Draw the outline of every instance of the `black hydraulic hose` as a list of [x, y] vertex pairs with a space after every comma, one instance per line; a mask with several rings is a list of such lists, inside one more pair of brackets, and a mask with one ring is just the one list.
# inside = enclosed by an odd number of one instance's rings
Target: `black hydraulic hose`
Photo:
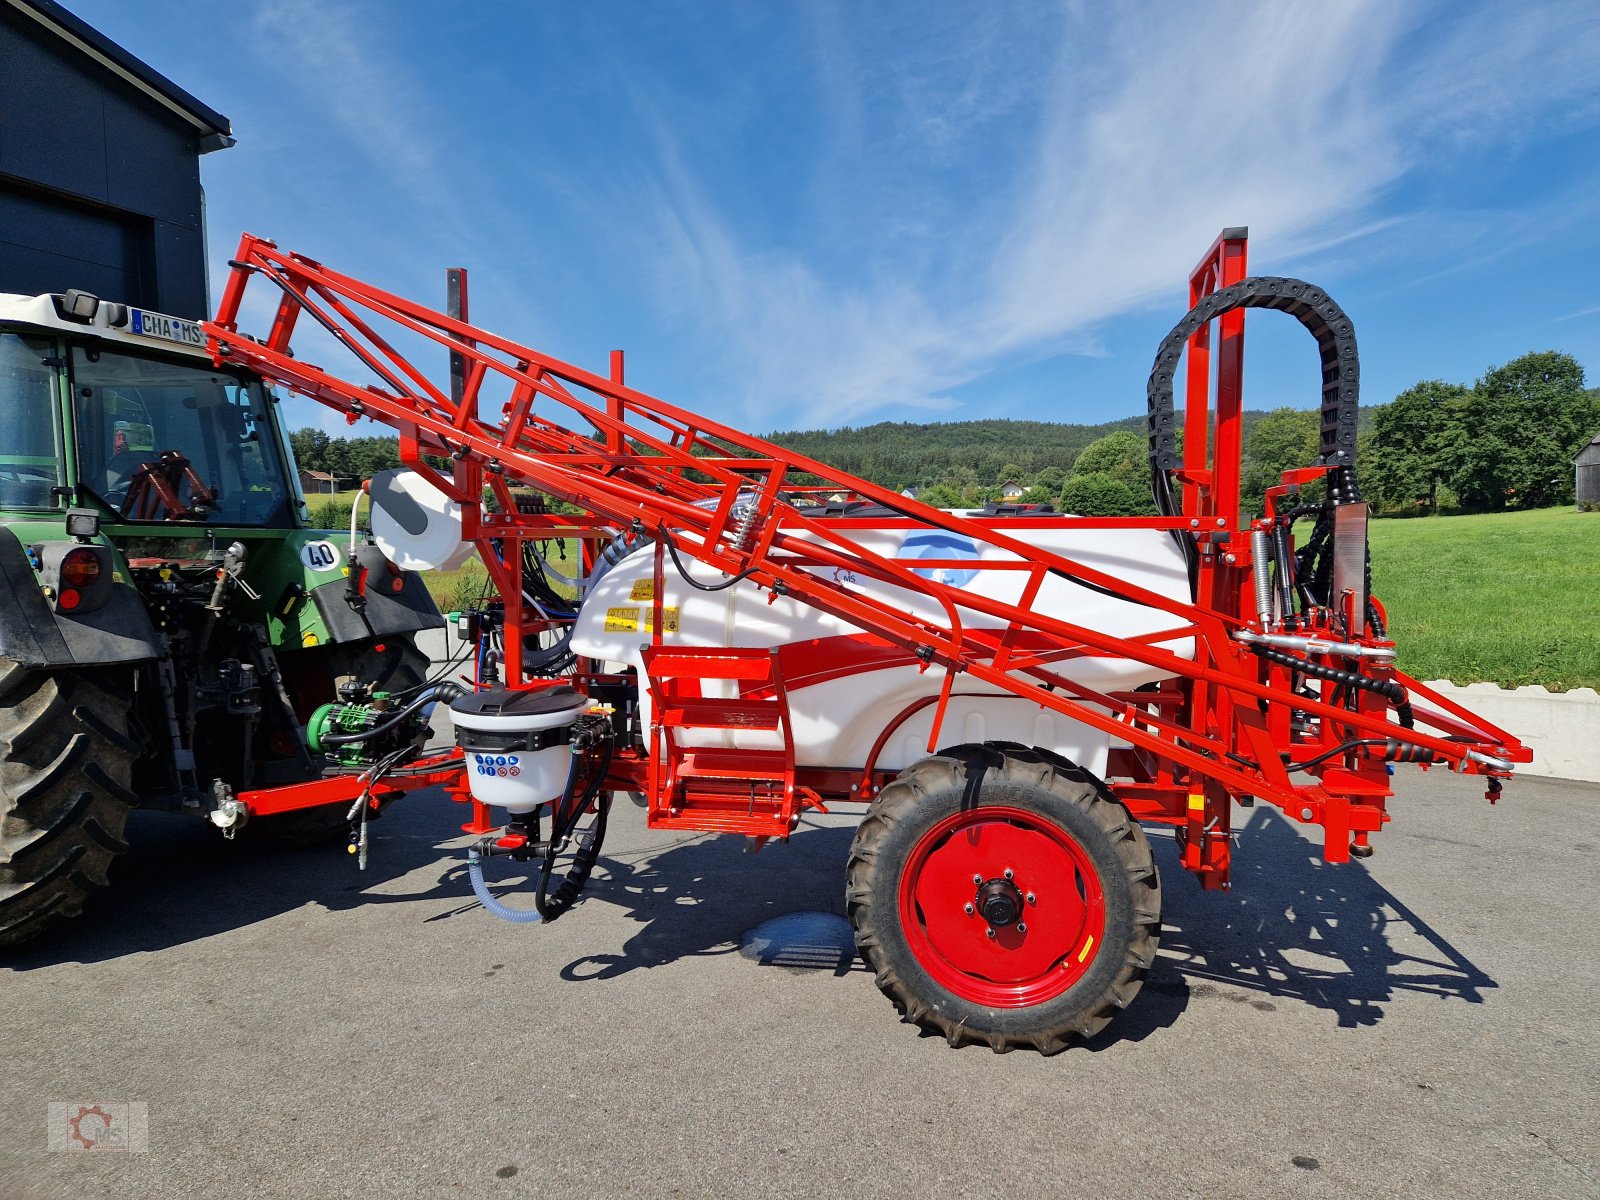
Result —
[[1344, 755], [1354, 749], [1371, 746], [1388, 746], [1393, 744], [1393, 739], [1364, 738], [1366, 739], [1353, 739], [1304, 761], [1298, 762], [1289, 762], [1284, 764], [1286, 771], [1292, 772], [1307, 770], [1332, 758]]
[[379, 736], [391, 730], [424, 705], [435, 700], [442, 698], [447, 702], [462, 694], [464, 690], [460, 685], [450, 681], [445, 681], [424, 692], [395, 713], [381, 724], [367, 730], [349, 734], [325, 735], [319, 739], [323, 745], [337, 746], [365, 741]]
[[1398, 681], [1377, 679], [1317, 663], [1265, 645], [1251, 644], [1252, 651], [1269, 661], [1308, 676], [1382, 696], [1395, 708], [1397, 719], [1404, 728], [1413, 728], [1414, 720], [1408, 694]]
[[[566, 809], [566, 819], [558, 828], [556, 824], [565, 806], [559, 804], [552, 810], [552, 826], [535, 893], [535, 909], [545, 922], [553, 921], [570, 909], [586, 886], [604, 841], [611, 798], [597, 799], [613, 754], [613, 740], [607, 736], [603, 757], [575, 802]], [[553, 895], [548, 891], [558, 849], [571, 835], [581, 817], [592, 803], [597, 807], [596, 820], [580, 839], [571, 866]], [[572, 800], [584, 762], [584, 757], [575, 754], [562, 800]]]
[[[1307, 770], [1328, 760], [1359, 748], [1380, 746], [1384, 748], [1384, 761], [1389, 762], [1414, 763], [1432, 763], [1437, 761], [1437, 753], [1430, 748], [1404, 743], [1394, 738], [1362, 738], [1349, 740], [1331, 749], [1300, 762], [1285, 762], [1285, 769], [1290, 772]], [[1453, 738], [1451, 740], [1471, 740]]]
[[1367, 600], [1367, 617], [1374, 636], [1380, 640], [1387, 640], [1387, 635], [1386, 625], [1381, 612], [1375, 599], [1370, 595], [1370, 582]]
[[677, 571], [684, 581], [700, 591], [711, 592], [726, 590], [754, 574], [754, 568], [748, 568], [718, 584], [711, 585], [703, 584], [695, 580], [688, 572], [681, 560], [674, 542], [663, 529], [661, 536]]

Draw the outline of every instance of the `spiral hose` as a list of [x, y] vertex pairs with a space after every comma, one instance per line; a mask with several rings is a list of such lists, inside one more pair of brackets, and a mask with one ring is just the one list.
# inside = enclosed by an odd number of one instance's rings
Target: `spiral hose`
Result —
[[492, 914], [510, 922], [521, 924], [539, 923], [544, 919], [537, 910], [522, 910], [509, 907], [495, 898], [488, 888], [483, 873], [481, 856], [476, 849], [469, 849], [467, 860], [468, 875], [474, 894], [485, 909]]

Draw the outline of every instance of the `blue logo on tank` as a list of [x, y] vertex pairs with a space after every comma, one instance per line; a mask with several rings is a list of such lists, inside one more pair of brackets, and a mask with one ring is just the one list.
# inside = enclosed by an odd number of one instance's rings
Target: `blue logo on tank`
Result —
[[[926, 530], [913, 533], [905, 539], [899, 555], [900, 559], [927, 559], [944, 560], [959, 559], [978, 560], [979, 552], [972, 538], [942, 530]], [[979, 573], [978, 569], [966, 569], [947, 566], [925, 568], [913, 568], [915, 574], [934, 582], [957, 588], [965, 588]]]

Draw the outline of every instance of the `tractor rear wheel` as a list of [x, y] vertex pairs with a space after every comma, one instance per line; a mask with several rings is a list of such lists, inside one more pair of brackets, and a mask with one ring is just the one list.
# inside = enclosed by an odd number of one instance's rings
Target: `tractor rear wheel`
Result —
[[129, 698], [120, 698], [70, 672], [34, 670], [0, 658], [0, 947], [18, 946], [63, 919], [79, 914], [88, 898], [108, 885], [107, 868], [126, 847], [123, 837], [128, 812], [138, 801], [130, 786], [132, 764], [140, 749], [128, 729]]
[[1049, 1055], [1099, 1031], [1135, 998], [1156, 953], [1160, 932], [1160, 881], [1145, 834], [1101, 780], [1059, 757], [1009, 744], [959, 746], [910, 766], [874, 800], [854, 839], [848, 868], [847, 903], [859, 951], [905, 1020], [944, 1037], [954, 1046], [980, 1042], [999, 1052], [1028, 1047]]
[[[350, 676], [368, 682], [384, 678], [382, 690], [399, 693], [415, 689], [428, 679], [431, 664], [428, 656], [416, 646], [414, 634], [394, 634], [352, 643], [335, 643], [322, 650], [330, 677], [327, 698], [332, 699], [337, 681]], [[286, 847], [312, 846], [344, 840], [350, 832], [348, 801], [258, 819], [243, 826], [248, 837]]]

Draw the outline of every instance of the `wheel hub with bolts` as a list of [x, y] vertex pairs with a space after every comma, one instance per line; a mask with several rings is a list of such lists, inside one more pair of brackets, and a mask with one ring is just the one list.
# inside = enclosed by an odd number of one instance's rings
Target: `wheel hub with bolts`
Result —
[[[1003, 928], [1018, 923], [1023, 911], [1023, 894], [1010, 878], [995, 878], [982, 882], [977, 889], [976, 908], [992, 928]], [[1012, 875], [1008, 869], [1007, 876]]]

